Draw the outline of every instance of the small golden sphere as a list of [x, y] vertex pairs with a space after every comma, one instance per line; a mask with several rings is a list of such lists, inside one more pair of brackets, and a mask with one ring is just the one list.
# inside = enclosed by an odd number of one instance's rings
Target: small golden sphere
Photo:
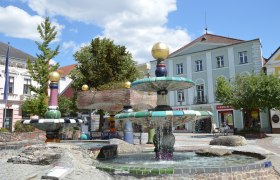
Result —
[[158, 59], [163, 60], [167, 58], [169, 54], [169, 49], [166, 44], [159, 42], [155, 44], [152, 48], [152, 56], [156, 59]]
[[52, 82], [58, 82], [60, 80], [60, 76], [59, 72], [55, 71], [54, 71], [50, 73], [49, 76], [49, 80]]
[[88, 85], [84, 84], [82, 87], [82, 91], [88, 91], [89, 89]]
[[131, 82], [128, 81], [124, 83], [124, 87], [128, 89], [131, 87]]

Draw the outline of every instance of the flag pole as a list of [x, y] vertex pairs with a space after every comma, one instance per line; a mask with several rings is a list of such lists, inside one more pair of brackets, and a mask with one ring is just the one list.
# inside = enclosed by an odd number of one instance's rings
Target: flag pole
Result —
[[7, 115], [6, 116], [7, 111], [6, 107], [7, 107], [8, 98], [9, 82], [9, 69], [8, 71], [9, 63], [9, 48], [10, 44], [8, 41], [8, 44], [6, 56], [5, 72], [5, 79], [4, 94], [4, 99], [3, 97], [5, 105], [4, 110], [4, 114], [3, 127], [5, 127], [5, 123]]

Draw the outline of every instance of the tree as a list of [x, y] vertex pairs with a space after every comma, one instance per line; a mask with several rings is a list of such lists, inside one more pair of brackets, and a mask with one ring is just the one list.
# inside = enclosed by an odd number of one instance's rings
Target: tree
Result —
[[22, 114], [23, 117], [30, 117], [32, 115], [38, 115], [42, 117], [44, 114], [47, 107], [46, 103], [44, 102], [45, 96], [43, 95], [41, 96], [37, 96], [31, 97], [25, 100], [21, 106]]
[[46, 100], [48, 93], [48, 89], [49, 73], [58, 69], [59, 65], [60, 64], [50, 65], [50, 60], [52, 60], [59, 52], [59, 46], [56, 46], [54, 50], [51, 49], [50, 44], [56, 37], [57, 34], [56, 27], [51, 25], [51, 23], [49, 19], [49, 17], [47, 17], [44, 22], [42, 22], [39, 26], [38, 24], [37, 31], [39, 32], [42, 42], [35, 41], [36, 45], [37, 43], [38, 48], [41, 52], [41, 54], [36, 54], [37, 58], [35, 61], [31, 62], [30, 58], [27, 61], [27, 68], [32, 80], [37, 82], [39, 86], [31, 85], [30, 86], [30, 91], [35, 92], [37, 97], [41, 102], [38, 103], [39, 107], [38, 115], [43, 116], [45, 111], [46, 111], [45, 105], [47, 101]]
[[216, 94], [216, 99], [225, 105], [229, 105], [236, 109], [242, 109], [246, 111], [246, 115], [245, 120], [249, 120], [251, 117], [251, 112], [256, 109], [264, 111], [268, 109], [276, 108], [279, 109], [280, 105], [279, 101], [280, 99], [280, 79], [275, 76], [271, 75], [268, 76], [263, 73], [255, 74], [243, 76], [238, 74], [233, 81], [229, 82], [223, 77], [217, 78], [216, 83], [216, 89], [215, 96]]
[[69, 99], [67, 99], [67, 98], [63, 96], [59, 96], [58, 99], [59, 110], [60, 110], [62, 117], [71, 116], [69, 115], [73, 114], [72, 109], [70, 109], [74, 106], [72, 104], [73, 102]]
[[[71, 72], [70, 76], [73, 80], [72, 87], [77, 90], [77, 89], [81, 89], [82, 85], [86, 84], [90, 87], [99, 90], [110, 89], [114, 89], [118, 88], [120, 83], [123, 83], [127, 81], [134, 81], [138, 76], [138, 72], [136, 68], [136, 62], [132, 60], [132, 56], [126, 49], [126, 47], [114, 44], [112, 40], [104, 38], [103, 39], [97, 38], [92, 40], [90, 45], [84, 47], [74, 54], [74, 57], [78, 64], [75, 69]], [[100, 125], [99, 130], [101, 130], [101, 126], [104, 121], [103, 115], [105, 111], [99, 110], [100, 118]]]
[[37, 30], [39, 33], [42, 40], [42, 42], [35, 41], [36, 45], [37, 43], [38, 48], [41, 52], [41, 54], [36, 54], [37, 58], [34, 62], [31, 62], [29, 58], [27, 61], [27, 67], [32, 80], [37, 82], [39, 86], [30, 85], [30, 89], [33, 93], [34, 92], [39, 95], [45, 94], [48, 95], [47, 92], [48, 87], [49, 73], [58, 69], [59, 65], [60, 64], [57, 64], [50, 66], [50, 60], [54, 58], [59, 52], [59, 46], [56, 46], [54, 50], [53, 51], [50, 47], [50, 43], [55, 39], [57, 34], [56, 27], [51, 25], [51, 23], [49, 19], [49, 17], [47, 17], [44, 22], [42, 22], [39, 26], [38, 24]]
[[104, 38], [104, 39], [97, 38], [92, 40], [90, 45], [84, 47], [73, 55], [78, 64], [74, 70], [72, 71], [70, 76], [73, 80], [72, 86], [76, 89], [81, 89], [82, 84], [86, 84], [90, 87], [93, 87], [99, 90], [105, 89], [109, 89], [117, 83], [135, 80], [138, 75], [138, 72], [136, 68], [136, 62], [132, 60], [132, 55], [128, 52], [124, 46], [115, 45], [113, 41], [109, 39]]

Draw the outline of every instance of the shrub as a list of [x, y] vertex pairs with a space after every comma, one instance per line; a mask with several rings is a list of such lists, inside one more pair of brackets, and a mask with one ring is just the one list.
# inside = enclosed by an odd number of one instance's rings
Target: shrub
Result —
[[0, 132], [8, 132], [10, 131], [6, 128], [0, 128]]
[[21, 123], [21, 121], [17, 121], [14, 126], [15, 130], [15, 132], [33, 132], [35, 129], [36, 128], [30, 125], [26, 125]]

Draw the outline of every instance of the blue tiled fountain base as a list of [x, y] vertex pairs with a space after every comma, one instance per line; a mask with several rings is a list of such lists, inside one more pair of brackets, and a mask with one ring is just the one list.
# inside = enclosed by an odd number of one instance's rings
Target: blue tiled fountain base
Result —
[[248, 171], [256, 169], [270, 168], [272, 165], [271, 161], [261, 160], [263, 161], [260, 161], [255, 163], [242, 166], [228, 167], [218, 167], [212, 168], [214, 167], [188, 168], [171, 168], [173, 167], [165, 168], [150, 168], [121, 166], [106, 164], [101, 164], [96, 166], [97, 169], [107, 172], [111, 174], [120, 174], [141, 175], [173, 175], [188, 174], [192, 174], [213, 173], [229, 173], [241, 171]]

